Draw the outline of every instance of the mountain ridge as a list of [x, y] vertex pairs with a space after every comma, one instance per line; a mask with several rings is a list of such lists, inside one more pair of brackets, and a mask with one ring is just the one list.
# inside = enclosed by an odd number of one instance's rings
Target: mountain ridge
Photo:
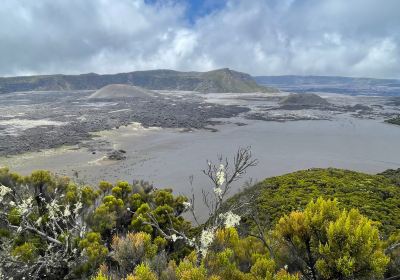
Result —
[[166, 69], [140, 71], [112, 74], [102, 74], [90, 73], [74, 75], [55, 74], [51, 75], [8, 77], [0, 78], [0, 93], [6, 93], [22, 91], [47, 91], [78, 90], [97, 90], [109, 84], [125, 84], [139, 86], [151, 90], [171, 90], [194, 91], [205, 93], [216, 92], [216, 93], [229, 92], [239, 93], [244, 92], [275, 92], [279, 90], [264, 86], [258, 85], [254, 79], [248, 74], [231, 70], [227, 68], [223, 68], [206, 72], [184, 72]]

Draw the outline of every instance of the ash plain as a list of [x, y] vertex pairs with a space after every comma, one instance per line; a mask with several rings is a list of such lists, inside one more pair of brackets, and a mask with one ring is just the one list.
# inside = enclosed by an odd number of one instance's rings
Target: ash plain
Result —
[[[159, 91], [155, 97], [149, 99], [91, 100], [87, 98], [93, 91], [74, 92], [31, 92], [0, 95], [0, 165], [8, 166], [11, 170], [25, 174], [38, 169], [48, 169], [60, 175], [71, 176], [84, 183], [96, 184], [101, 180], [144, 180], [152, 182], [157, 187], [172, 187], [176, 193], [201, 195], [201, 189], [207, 189], [209, 183], [201, 171], [205, 167], [206, 159], [215, 160], [219, 154], [230, 156], [240, 147], [251, 146], [253, 154], [259, 161], [259, 165], [250, 170], [231, 192], [236, 192], [249, 180], [257, 181], [267, 177], [313, 167], [329, 167], [346, 168], [371, 173], [375, 173], [400, 166], [400, 127], [384, 123], [385, 119], [398, 114], [400, 110], [395, 97], [369, 96], [353, 96], [323, 93], [319, 95], [329, 101], [329, 106], [283, 106], [281, 102], [289, 93], [258, 93], [238, 94], [228, 93], [202, 94], [191, 92], [179, 92]], [[194, 175], [194, 182], [191, 187], [188, 177]]]

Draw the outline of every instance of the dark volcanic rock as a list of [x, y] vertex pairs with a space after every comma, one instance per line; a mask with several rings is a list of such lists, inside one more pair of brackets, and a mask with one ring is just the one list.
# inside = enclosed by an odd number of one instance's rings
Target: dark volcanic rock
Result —
[[[60, 125], [47, 125], [18, 129], [16, 133], [12, 126], [3, 126], [0, 135], [0, 155], [9, 155], [58, 147], [64, 145], [73, 145], [78, 144], [85, 146], [82, 142], [93, 138], [92, 132], [107, 130], [137, 122], [141, 123], [145, 127], [156, 126], [166, 128], [204, 129], [215, 123], [215, 118], [229, 118], [248, 111], [248, 108], [231, 105], [227, 106], [208, 103], [197, 97], [188, 95], [183, 98], [171, 96], [166, 97], [159, 95], [149, 98], [141, 98], [137, 97], [108, 100], [87, 98], [92, 92], [49, 92], [45, 93], [29, 93], [0, 95], [0, 104], [2, 104], [5, 115], [16, 115], [22, 112], [23, 116], [13, 117], [27, 121], [34, 120], [50, 120], [60, 122]], [[105, 142], [103, 146], [87, 147], [89, 152], [98, 151], [108, 151], [109, 147]], [[0, 120], [8, 120], [9, 117], [0, 117]]]
[[357, 104], [352, 107], [354, 110], [371, 110], [371, 107], [367, 106], [368, 105]]
[[330, 103], [323, 98], [316, 94], [312, 93], [300, 93], [298, 94], [291, 94], [288, 96], [282, 99], [280, 103], [281, 105], [280, 109], [293, 110], [303, 109], [316, 108], [324, 108], [329, 107], [332, 105]]
[[293, 107], [302, 107], [306, 108], [319, 107], [327, 107], [331, 105], [330, 103], [323, 98], [318, 95], [311, 93], [304, 93], [302, 94], [292, 94], [284, 98], [280, 103], [282, 106]]
[[108, 153], [107, 154], [107, 158], [111, 160], [125, 160], [126, 158], [126, 154], [125, 156], [126, 151], [122, 150], [114, 150]]

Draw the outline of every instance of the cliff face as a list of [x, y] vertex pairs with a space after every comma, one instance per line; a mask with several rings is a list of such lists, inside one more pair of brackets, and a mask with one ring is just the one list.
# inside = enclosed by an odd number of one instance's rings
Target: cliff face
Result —
[[228, 69], [220, 69], [207, 72], [181, 72], [170, 70], [162, 70], [140, 71], [125, 73], [100, 75], [93, 73], [77, 75], [58, 75], [36, 76], [0, 78], [0, 93], [4, 93], [20, 91], [43, 91], [76, 90], [96, 90], [110, 84], [128, 84], [142, 87], [147, 89], [160, 90], [175, 90], [196, 91], [205, 93], [214, 92], [218, 93], [223, 92], [273, 92], [278, 90], [258, 85], [250, 75]]

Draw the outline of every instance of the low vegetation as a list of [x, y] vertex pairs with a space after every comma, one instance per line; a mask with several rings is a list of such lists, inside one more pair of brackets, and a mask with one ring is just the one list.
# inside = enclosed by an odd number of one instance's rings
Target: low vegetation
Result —
[[400, 168], [396, 169], [391, 169], [385, 170], [384, 172], [377, 174], [384, 176], [390, 180], [391, 182], [400, 187]]
[[400, 125], [400, 116], [396, 117], [386, 120], [384, 121], [391, 124]]
[[254, 227], [253, 214], [256, 212], [260, 219], [272, 225], [279, 221], [280, 217], [294, 211], [302, 210], [311, 200], [321, 196], [325, 198], [336, 198], [341, 206], [349, 209], [354, 208], [358, 209], [364, 215], [375, 221], [380, 221], [379, 227], [383, 235], [388, 235], [392, 232], [400, 228], [400, 188], [395, 182], [397, 177], [395, 171], [383, 173], [380, 175], [371, 175], [348, 170], [328, 168], [329, 169], [312, 169], [300, 171], [280, 176], [269, 178], [257, 184], [234, 196], [226, 202], [228, 205], [242, 203], [254, 198], [257, 203], [252, 203], [256, 207], [250, 211], [242, 213], [242, 221]]
[[[399, 216], [399, 190], [392, 180], [381, 175], [374, 176], [336, 169], [319, 169], [303, 171], [268, 179], [227, 201], [226, 198], [232, 184], [256, 163], [247, 148], [238, 151], [232, 162], [220, 158], [216, 164], [209, 162], [204, 172], [211, 180], [210, 192], [204, 191], [203, 203], [209, 207], [209, 220], [203, 224], [197, 223], [194, 198], [174, 195], [170, 189], [156, 189], [146, 182], [135, 181], [130, 183], [122, 181], [113, 184], [104, 181], [95, 187], [77, 184], [68, 178], [55, 176], [47, 171], [36, 171], [28, 176], [20, 176], [4, 168], [0, 168], [0, 275], [6, 279], [75, 279], [177, 280], [206, 279], [214, 280], [233, 279], [245, 280], [348, 279], [381, 279], [399, 274], [400, 251]], [[248, 204], [242, 196], [253, 197], [258, 194], [257, 203]], [[189, 214], [193, 215], [194, 223], [185, 219]]]

